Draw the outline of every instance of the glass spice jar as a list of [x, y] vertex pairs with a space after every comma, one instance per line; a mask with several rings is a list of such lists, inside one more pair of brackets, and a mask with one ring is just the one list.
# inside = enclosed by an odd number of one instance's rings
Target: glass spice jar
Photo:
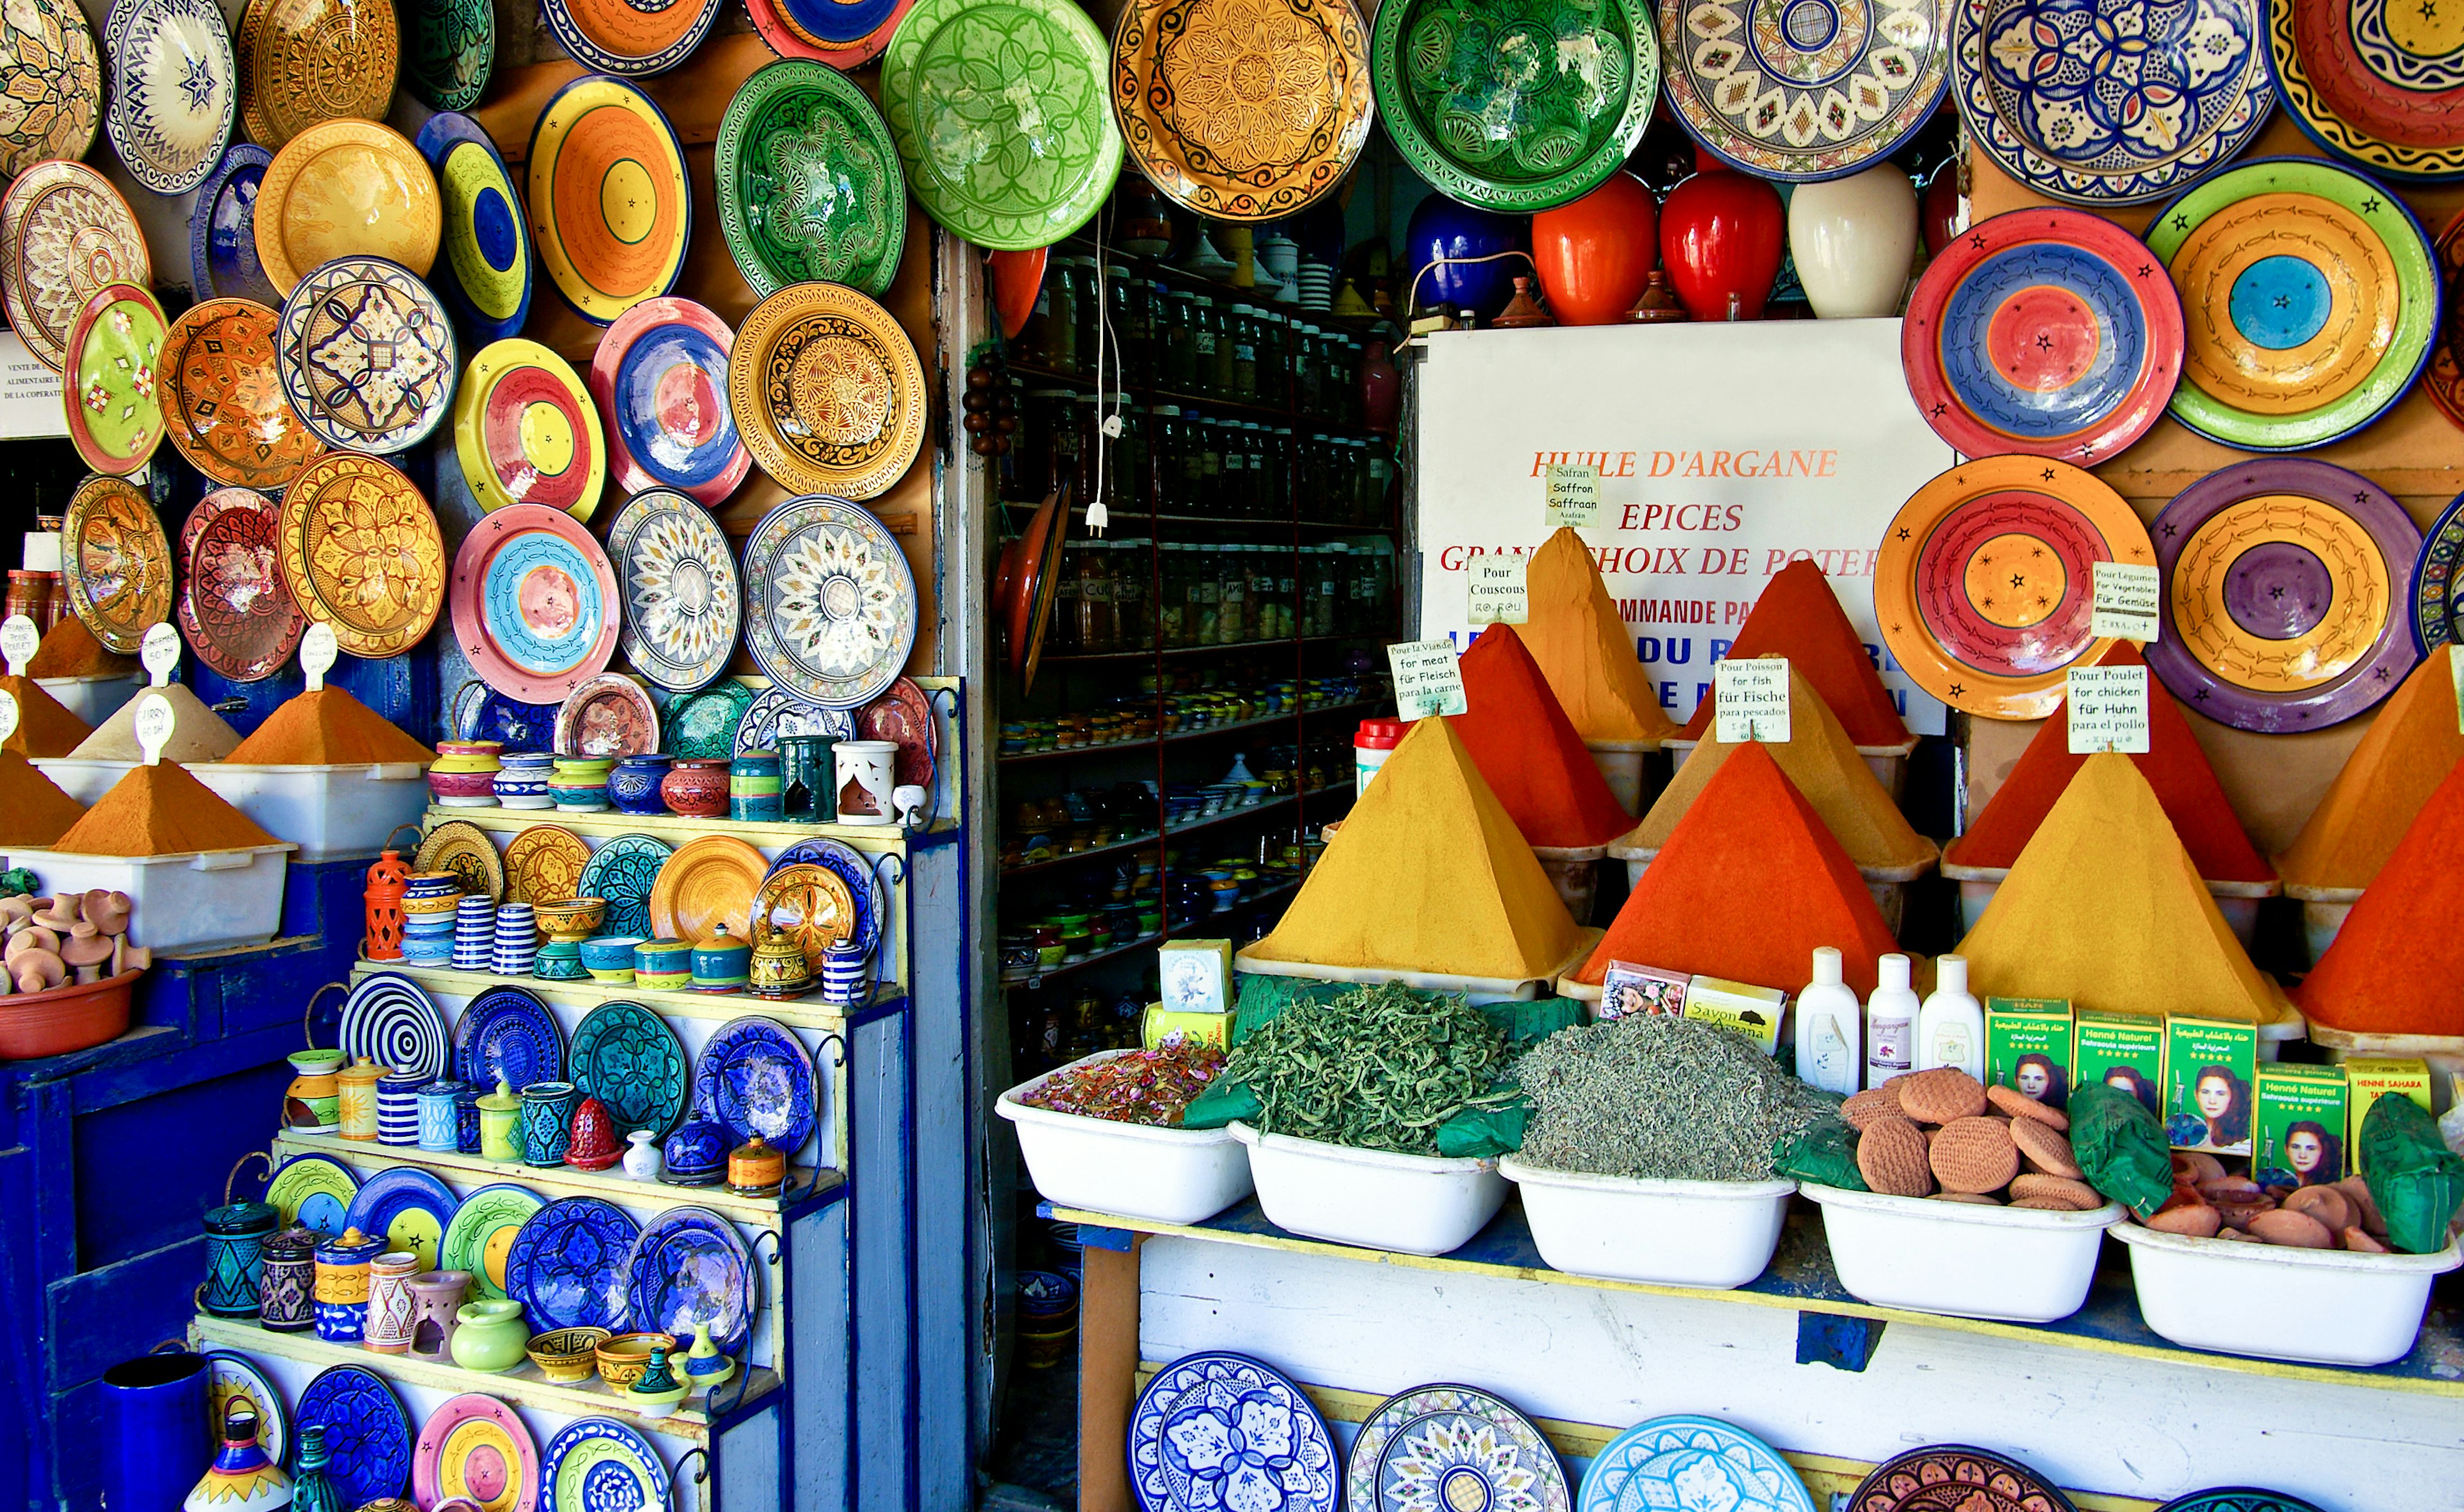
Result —
[[1259, 335], [1259, 312], [1248, 304], [1237, 304], [1233, 307], [1230, 332], [1231, 359], [1226, 370], [1228, 392], [1236, 399], [1249, 403], [1255, 403], [1259, 394], [1258, 354]]
[[1049, 262], [1045, 282], [1051, 300], [1044, 337], [1046, 365], [1061, 372], [1073, 373], [1081, 368], [1077, 344], [1079, 320], [1078, 306], [1083, 288], [1074, 258], [1055, 257]]
[[1177, 289], [1160, 289], [1156, 313], [1158, 363], [1157, 381], [1160, 387], [1184, 394], [1192, 389], [1196, 331], [1193, 317], [1192, 296]]
[[1220, 318], [1214, 300], [1204, 296], [1194, 296], [1189, 299], [1193, 333], [1190, 392], [1204, 395], [1215, 395], [1222, 392], [1216, 383], [1221, 332]]

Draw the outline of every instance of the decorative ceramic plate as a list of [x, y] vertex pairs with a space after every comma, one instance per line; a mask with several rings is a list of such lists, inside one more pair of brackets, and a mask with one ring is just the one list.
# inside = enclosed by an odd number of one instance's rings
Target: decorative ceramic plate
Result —
[[523, 1304], [536, 1332], [590, 1326], [624, 1332], [629, 1315], [625, 1293], [626, 1264], [640, 1231], [632, 1218], [611, 1203], [592, 1196], [567, 1196], [551, 1201], [523, 1224], [508, 1254], [507, 1278], [509, 1293]]
[[1401, 1512], [1416, 1506], [1517, 1507], [1529, 1512], [1569, 1512], [1572, 1497], [1561, 1465], [1540, 1431], [1518, 1411], [1495, 1395], [1463, 1385], [1431, 1385], [1397, 1394], [1379, 1406], [1362, 1425], [1345, 1463], [1346, 1501], [1353, 1512]]
[[382, 1376], [359, 1365], [344, 1364], [330, 1367], [313, 1377], [302, 1390], [294, 1414], [300, 1428], [322, 1426], [329, 1473], [347, 1506], [358, 1507], [378, 1500], [398, 1497], [408, 1487], [413, 1432], [407, 1413]]
[[81, 8], [72, 0], [33, 0], [13, 12], [0, 13], [0, 89], [24, 108], [6, 130], [0, 130], [0, 177], [13, 177], [43, 160], [80, 160], [93, 142], [100, 113], [104, 79], [94, 35]]
[[684, 701], [671, 712], [665, 722], [669, 753], [679, 758], [731, 758], [735, 749], [734, 741], [746, 712], [757, 695], [740, 681], [723, 676], [705, 690]]
[[544, 0], [541, 9], [558, 40], [588, 71], [629, 77], [655, 75], [681, 64], [708, 34], [722, 8], [718, 0]]
[[1877, 1467], [1848, 1498], [1845, 1512], [2075, 1512], [2074, 1506], [2058, 1488], [2017, 1461], [1970, 1446], [1946, 1445], [1908, 1451]]
[[[1345, 1505], [1337, 1449], [1314, 1406], [1295, 1384], [1265, 1363], [1238, 1353], [1209, 1351], [1183, 1356], [1155, 1373], [1136, 1399], [1128, 1434], [1130, 1474], [1142, 1512], [1184, 1512], [1245, 1500], [1293, 1512], [1341, 1512]], [[1497, 1512], [1514, 1512], [1517, 1502], [1493, 1503]], [[1440, 1499], [1430, 1506], [1451, 1510], [1451, 1504]], [[1238, 1444], [1247, 1453], [1225, 1453]]]
[[284, 390], [296, 411], [318, 437], [331, 447], [379, 454], [401, 452], [428, 437], [449, 410], [458, 360], [457, 348], [442, 305], [418, 276], [400, 265], [374, 257], [350, 257], [324, 264], [296, 283], [282, 308], [278, 361]]
[[1815, 1503], [1795, 1471], [1766, 1443], [1740, 1429], [1709, 1417], [1682, 1415], [1647, 1420], [1616, 1436], [1595, 1456], [1582, 1478], [1574, 1504], [1575, 1512], [1628, 1512], [1632, 1509], [1718, 1506], [1759, 1512], [1815, 1512]]
[[879, 97], [903, 164], [907, 186], [924, 210], [952, 233], [986, 249], [1025, 251], [1056, 243], [1083, 226], [1106, 201], [1118, 176], [1123, 147], [1107, 104], [1108, 44], [1084, 10], [1069, 0], [919, 0], [899, 23], [883, 55]]
[[575, 689], [559, 711], [555, 727], [555, 748], [557, 755], [611, 757], [654, 754], [660, 749], [657, 712], [640, 680], [611, 671], [585, 680]]
[[2185, 331], [2178, 296], [2144, 244], [2108, 220], [2075, 209], [2040, 208], [2001, 213], [1972, 227], [1929, 262], [1908, 299], [1902, 331], [1903, 368], [1911, 395], [1935, 432], [1965, 456], [2024, 451], [2091, 465], [2126, 449], [2154, 426], [2180, 378]]
[[680, 1041], [662, 1018], [638, 1004], [619, 1001], [601, 1004], [583, 1019], [574, 1033], [567, 1056], [571, 1079], [583, 1096], [597, 1098], [608, 1111], [620, 1140], [634, 1130], [647, 1129], [662, 1139], [682, 1118], [688, 1107], [688, 1061]]
[[2270, 59], [2288, 113], [2304, 133], [2327, 151], [2375, 172], [2405, 179], [2446, 181], [2464, 175], [2464, 127], [2456, 114], [2464, 105], [2464, 69], [2453, 21], [2433, 3], [2402, 4], [2399, 0], [2275, 0], [2267, 7]]
[[861, 500], [879, 495], [904, 475], [922, 449], [930, 399], [913, 343], [890, 312], [860, 293], [831, 284], [804, 282], [768, 297], [744, 318], [728, 368], [729, 404], [749, 452], [765, 472], [792, 492]]
[[903, 676], [893, 682], [889, 691], [857, 712], [856, 723], [863, 738], [892, 741], [899, 747], [895, 759], [895, 779], [898, 784], [932, 787], [935, 771], [937, 735], [930, 700], [917, 685]]
[[494, 8], [488, 0], [407, 0], [403, 23], [410, 35], [404, 58], [407, 86], [412, 95], [434, 110], [447, 113], [467, 111], [480, 99], [492, 72], [496, 41]]
[[170, 620], [173, 598], [173, 565], [170, 545], [151, 503], [123, 478], [99, 476], [86, 478], [71, 496], [61, 531], [63, 580], [72, 611], [105, 648], [124, 656], [137, 654], [145, 629]]
[[1132, 162], [1171, 200], [1210, 219], [1243, 222], [1281, 219], [1309, 206], [1341, 182], [1367, 139], [1374, 115], [1367, 29], [1352, 0], [1132, 0], [1114, 22], [1110, 84], [1111, 110]]
[[2248, 1487], [2226, 1487], [2197, 1492], [2167, 1503], [2157, 1512], [2323, 1512], [2316, 1504], [2291, 1494]]
[[752, 467], [728, 404], [727, 362], [736, 335], [716, 315], [692, 300], [669, 296], [643, 300], [616, 318], [595, 349], [587, 381], [606, 427], [611, 474], [620, 490], [635, 494], [664, 486], [680, 490], [705, 505], [720, 505], [731, 495]]
[[2266, 0], [2127, 0], [2102, 7], [2067, 0], [1957, 0], [1952, 72], [1959, 108], [1972, 139], [2005, 173], [2041, 194], [2080, 204], [2116, 207], [2161, 198], [2242, 150], [2265, 124], [2276, 99], [2261, 34]]
[[2401, 400], [2427, 363], [2439, 311], [2434, 252], [2419, 224], [2400, 198], [2359, 173], [2315, 159], [2261, 159], [2217, 171], [2157, 212], [2146, 237], [2179, 290], [2187, 325], [2185, 378], [2169, 405], [2182, 424], [2226, 445], [2259, 450], [2291, 450], [2322, 445], [2367, 427]]
[[448, 1398], [426, 1421], [414, 1448], [412, 1491], [418, 1503], [432, 1507], [446, 1498], [467, 1499], [486, 1512], [535, 1512], [540, 1485], [537, 1449], [529, 1430], [512, 1409], [493, 1396], [473, 1392]]
[[213, 482], [268, 493], [280, 493], [325, 447], [299, 420], [284, 397], [275, 349], [280, 318], [275, 310], [248, 298], [215, 297], [196, 303], [171, 322], [160, 355], [166, 435], [183, 457]]
[[[1020, 674], [1023, 689], [1032, 689], [1052, 613], [1068, 520], [1067, 512], [1062, 508], [1067, 493], [1066, 488], [1050, 495], [1036, 509], [1023, 535], [1003, 550], [1004, 578], [1010, 582], [1009, 602], [1002, 607], [1006, 654], [1012, 669]], [[1017, 572], [1008, 571], [1012, 551], [1016, 553]]]
[[122, 476], [142, 470], [162, 441], [165, 429], [162, 351], [167, 322], [150, 292], [131, 284], [111, 284], [98, 290], [70, 330], [62, 384], [71, 400], [63, 405], [70, 437], [80, 458], [97, 472]]
[[635, 1430], [616, 1419], [594, 1416], [574, 1419], [554, 1436], [543, 1456], [543, 1499], [558, 1512], [583, 1512], [587, 1509], [621, 1507], [632, 1512], [671, 1512], [669, 1473], [657, 1451]]
[[292, 1416], [278, 1386], [261, 1367], [242, 1352], [230, 1349], [203, 1350], [208, 1375], [209, 1422], [218, 1430], [234, 1407], [245, 1409], [257, 1419], [257, 1442], [275, 1465], [283, 1464], [293, 1437]]
[[339, 258], [382, 258], [424, 278], [432, 266], [440, 244], [443, 212], [435, 176], [416, 146], [390, 128], [373, 121], [337, 120], [312, 126], [293, 138], [275, 155], [259, 187], [260, 213], [254, 220], [259, 260], [273, 285], [287, 296], [306, 274]]
[[611, 838], [593, 852], [581, 876], [576, 896], [599, 896], [606, 905], [599, 933], [652, 938], [649, 901], [659, 873], [674, 851], [668, 844], [649, 835], [629, 834]]
[[814, 495], [782, 503], [759, 524], [745, 547], [748, 648], [765, 675], [796, 697], [825, 708], [855, 708], [869, 702], [894, 682], [913, 646], [918, 605], [912, 572], [893, 539], [874, 515], [842, 499]]
[[703, 835], [677, 848], [661, 869], [649, 900], [650, 937], [703, 942], [714, 936], [717, 924], [724, 923], [735, 939], [751, 944], [750, 920], [753, 903], [768, 867], [759, 849], [730, 835]]
[[212, 172], [230, 142], [236, 115], [237, 63], [225, 18], [215, 0], [133, 0], [114, 36], [110, 107], [105, 123], [115, 151], [138, 184], [159, 194], [175, 195], [194, 189]]
[[484, 895], [494, 902], [503, 899], [506, 876], [501, 859], [487, 832], [465, 821], [448, 821], [436, 825], [423, 840], [416, 854], [415, 869], [422, 871], [451, 870], [461, 879], [464, 892]]
[[577, 373], [552, 350], [525, 338], [506, 338], [477, 352], [463, 379], [455, 404], [454, 442], [464, 476], [485, 511], [527, 503], [556, 509], [585, 521], [595, 512], [605, 479], [606, 453], [598, 415]]
[[249, 0], [236, 38], [240, 77], [239, 105], [242, 129], [257, 144], [277, 150], [305, 129], [326, 121], [344, 118], [377, 121], [386, 116], [394, 92], [400, 43], [395, 7], [386, 0]]
[[381, 971], [366, 975], [351, 985], [341, 1012], [340, 1047], [347, 1058], [366, 1057], [378, 1065], [429, 1082], [446, 1073], [449, 1033], [444, 1014], [423, 987], [406, 975]]
[[346, 1226], [346, 1216], [359, 1189], [357, 1173], [341, 1163], [322, 1154], [300, 1154], [287, 1159], [271, 1176], [263, 1200], [275, 1209], [280, 1227], [305, 1226], [324, 1238], [340, 1238]]
[[605, 325], [637, 302], [670, 293], [681, 272], [690, 233], [691, 193], [680, 144], [670, 122], [646, 94], [616, 78], [586, 75], [568, 83], [548, 101], [533, 130], [528, 151], [527, 205], [533, 243], [543, 267], [562, 296], [584, 318]]
[[808, 865], [822, 866], [837, 874], [847, 887], [854, 916], [851, 942], [870, 955], [878, 946], [887, 910], [887, 893], [864, 853], [837, 840], [818, 837], [791, 844], [771, 865], [771, 875], [792, 866]]
[[784, 931], [799, 944], [814, 975], [819, 977], [830, 948], [849, 944], [856, 939], [856, 909], [847, 882], [833, 870], [817, 865], [793, 865], [773, 869], [762, 883], [752, 906], [752, 924], [756, 945], [775, 932]]
[[1913, 681], [1945, 703], [1984, 717], [2015, 720], [2044, 717], [2063, 697], [2069, 666], [2096, 664], [2112, 643], [2090, 632], [2093, 561], [2109, 560], [2153, 565], [2157, 559], [2145, 528], [2119, 494], [2095, 476], [2065, 462], [2023, 456], [1995, 456], [1969, 462], [1934, 477], [1901, 508], [1883, 537], [1874, 578], [1877, 613], [1885, 643]]
[[1660, 41], [1667, 56], [1668, 103], [1682, 127], [1711, 153], [1746, 172], [1785, 181], [1813, 182], [1851, 175], [1897, 151], [1927, 121], [1949, 85], [1953, 0], [1659, 0]]
[[495, 739], [505, 752], [552, 751], [553, 726], [558, 706], [526, 703], [505, 697], [475, 679], [461, 685], [452, 703], [452, 726], [460, 740]]
[[80, 163], [50, 160], [20, 172], [0, 197], [0, 297], [10, 324], [36, 359], [56, 371], [62, 367], [70, 330], [96, 292], [113, 283], [150, 287], [151, 266], [145, 244], [127, 203], [99, 173]]
[[369, 1236], [385, 1238], [389, 1250], [416, 1254], [421, 1271], [436, 1269], [439, 1243], [458, 1203], [450, 1189], [432, 1173], [417, 1167], [396, 1166], [375, 1171], [362, 1183], [346, 1216], [346, 1225]]
[[2147, 664], [2176, 695], [2211, 719], [2264, 734], [2324, 728], [2373, 707], [2395, 689], [2419, 657], [2408, 578], [2422, 551], [2422, 534], [2387, 492], [2358, 474], [2307, 457], [2238, 461], [2195, 482], [2167, 505], [2150, 527], [2165, 581], [2160, 605], [2162, 635], [2144, 649]]
[[758, 751], [778, 752], [780, 738], [790, 735], [818, 734], [836, 740], [859, 738], [855, 717], [846, 710], [813, 708], [774, 686], [756, 695], [737, 729], [733, 753], [739, 756]]
[[332, 625], [343, 653], [379, 660], [402, 652], [427, 636], [444, 603], [443, 541], [434, 515], [416, 487], [401, 471], [379, 457], [336, 451], [318, 458], [300, 471], [283, 496], [277, 560], [287, 587], [308, 620]]
[[252, 490], [233, 487], [209, 492], [191, 509], [183, 526], [178, 554], [186, 565], [175, 607], [178, 625], [192, 653], [213, 671], [235, 684], [259, 682], [280, 668], [297, 648], [306, 624], [276, 569], [275, 545], [280, 513], [274, 501]]
[[495, 1183], [477, 1188], [464, 1197], [449, 1222], [439, 1246], [439, 1268], [463, 1271], [471, 1275], [473, 1299], [501, 1300], [511, 1297], [506, 1285], [506, 1262], [519, 1228], [544, 1205], [544, 1199], [531, 1190], [513, 1183]]
[[609, 529], [608, 544], [610, 559], [624, 563], [621, 647], [628, 664], [657, 687], [684, 690], [701, 688], [718, 676], [734, 652], [741, 621], [741, 600], [733, 547], [707, 510], [672, 489], [653, 488], [628, 499]]
[[2459, 561], [2464, 561], [2464, 494], [2457, 495], [2426, 533], [2410, 577], [2410, 616], [2415, 646], [2425, 655], [2442, 645], [2464, 642], [2464, 598], [2455, 587]]
[[731, 98], [718, 128], [715, 163], [722, 233], [737, 268], [758, 296], [767, 296], [791, 284], [813, 280], [847, 285], [877, 299], [890, 287], [897, 271], [906, 232], [906, 202], [897, 151], [887, 125], [864, 91], [834, 67], [803, 58], [785, 58], [756, 71]]
[[681, 1340], [693, 1338], [697, 1323], [708, 1321], [714, 1345], [731, 1354], [741, 1347], [750, 1330], [755, 1309], [753, 1259], [732, 1222], [720, 1214], [688, 1205], [664, 1209], [645, 1223], [627, 1262], [627, 1304], [634, 1328], [670, 1334]]
[[506, 901], [534, 904], [565, 902], [581, 895], [578, 883], [590, 854], [585, 843], [570, 830], [553, 823], [538, 823], [522, 829], [509, 844], [503, 858], [509, 882]]
[[[450, 112], [433, 117], [422, 126], [415, 142], [436, 176], [441, 203], [440, 261], [429, 280], [452, 312], [469, 342], [484, 343], [518, 334], [529, 312], [534, 281], [534, 262], [519, 197], [491, 138], [470, 117]], [[478, 8], [483, 14], [494, 15], [484, 4]]]
[[812, 1135], [818, 1115], [816, 1069], [810, 1055], [793, 1034], [767, 1017], [748, 1016], [725, 1022], [705, 1044], [694, 1063], [694, 1105], [700, 1113], [724, 1125], [738, 1143], [758, 1134], [772, 1147], [792, 1157]]
[[2441, 231], [2435, 249], [2439, 265], [2442, 311], [2429, 366], [2422, 383], [2438, 408], [2453, 424], [2464, 428], [2464, 212], [2459, 212]]
[[816, 59], [848, 71], [870, 61], [882, 52], [914, 0], [747, 0], [746, 9], [758, 32], [775, 52], [785, 57]]
[[541, 505], [516, 504], [490, 513], [473, 525], [455, 557], [451, 603], [454, 635], [473, 668], [489, 685], [517, 698], [554, 703], [606, 668], [618, 642], [620, 604], [613, 570], [596, 539], [569, 515]]
[[536, 1083], [562, 1081], [565, 1060], [562, 1040], [553, 1016], [538, 997], [524, 989], [507, 986], [488, 989], [468, 1001], [455, 1027], [454, 1070], [457, 1081], [492, 1089], [501, 1081], [517, 1092]]
[[199, 188], [189, 221], [189, 247], [192, 286], [201, 302], [221, 298], [246, 298], [269, 307], [278, 307], [282, 301], [262, 269], [256, 250], [253, 221], [255, 200], [273, 155], [252, 142], [234, 142]]

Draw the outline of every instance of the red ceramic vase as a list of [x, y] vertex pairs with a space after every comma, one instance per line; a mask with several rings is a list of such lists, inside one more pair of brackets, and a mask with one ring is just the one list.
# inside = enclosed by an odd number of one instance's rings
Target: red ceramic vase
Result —
[[1033, 312], [1045, 275], [1049, 249], [1041, 248], [1026, 252], [992, 252], [987, 254], [995, 304], [1004, 339], [1015, 340]]
[[1532, 221], [1533, 259], [1551, 312], [1562, 326], [1620, 323], [1641, 294], [1659, 258], [1657, 213], [1651, 190], [1630, 172], [1618, 171], [1597, 188], [1568, 205], [1537, 213]]
[[687, 817], [724, 818], [729, 810], [729, 759], [688, 758], [676, 760], [661, 784], [661, 795], [671, 812]]
[[583, 1171], [602, 1171], [613, 1166], [622, 1158], [622, 1147], [617, 1138], [612, 1118], [605, 1107], [596, 1098], [584, 1097], [576, 1107], [570, 1126], [570, 1142], [565, 1159], [568, 1165]]
[[1676, 186], [1661, 207], [1659, 242], [1670, 281], [1694, 320], [1760, 319], [1780, 264], [1785, 245], [1785, 210], [1777, 191], [1766, 182], [1725, 168], [1707, 168]]

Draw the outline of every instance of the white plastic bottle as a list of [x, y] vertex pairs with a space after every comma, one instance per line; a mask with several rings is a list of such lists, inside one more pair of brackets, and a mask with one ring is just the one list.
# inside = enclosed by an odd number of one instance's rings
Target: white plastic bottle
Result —
[[1865, 1009], [1865, 1085], [1870, 1089], [1912, 1069], [1912, 1042], [1920, 1003], [1911, 987], [1911, 962], [1907, 955], [1895, 953], [1880, 956], [1878, 985]]
[[1982, 1083], [1985, 1075], [1985, 1039], [1983, 1011], [1978, 999], [1968, 991], [1968, 963], [1963, 955], [1948, 953], [1936, 958], [1937, 987], [1925, 1000], [1918, 1016], [1915, 1062], [1919, 1070], [1948, 1066], [1962, 1069]]
[[1795, 1028], [1794, 1048], [1796, 1075], [1803, 1081], [1821, 1089], [1842, 1095], [1854, 1093], [1859, 1086], [1861, 1057], [1860, 1008], [1852, 989], [1844, 983], [1841, 952], [1826, 945], [1813, 951], [1813, 978], [1794, 1002]]

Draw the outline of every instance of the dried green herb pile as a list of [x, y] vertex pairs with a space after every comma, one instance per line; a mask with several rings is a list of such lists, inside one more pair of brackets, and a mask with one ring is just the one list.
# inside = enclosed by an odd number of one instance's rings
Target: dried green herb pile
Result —
[[1513, 1089], [1495, 1090], [1496, 1075], [1508, 1058], [1505, 1036], [1490, 1019], [1457, 997], [1430, 1003], [1423, 997], [1395, 986], [1369, 986], [1322, 1004], [1296, 1003], [1252, 1033], [1227, 1058], [1221, 1079], [1245, 1085], [1262, 1104], [1254, 1124], [1263, 1132], [1402, 1153], [1434, 1155], [1438, 1126], [1466, 1107], [1511, 1098]]
[[1790, 1076], [1739, 1034], [1707, 1023], [1668, 1016], [1635, 1016], [1558, 1031], [1523, 1057], [1518, 1075], [1535, 1108], [1519, 1155], [1524, 1162], [1546, 1169], [1647, 1179], [1746, 1181], [1771, 1178], [1773, 1144], [1823, 1116], [1836, 1116], [1841, 1100]]

